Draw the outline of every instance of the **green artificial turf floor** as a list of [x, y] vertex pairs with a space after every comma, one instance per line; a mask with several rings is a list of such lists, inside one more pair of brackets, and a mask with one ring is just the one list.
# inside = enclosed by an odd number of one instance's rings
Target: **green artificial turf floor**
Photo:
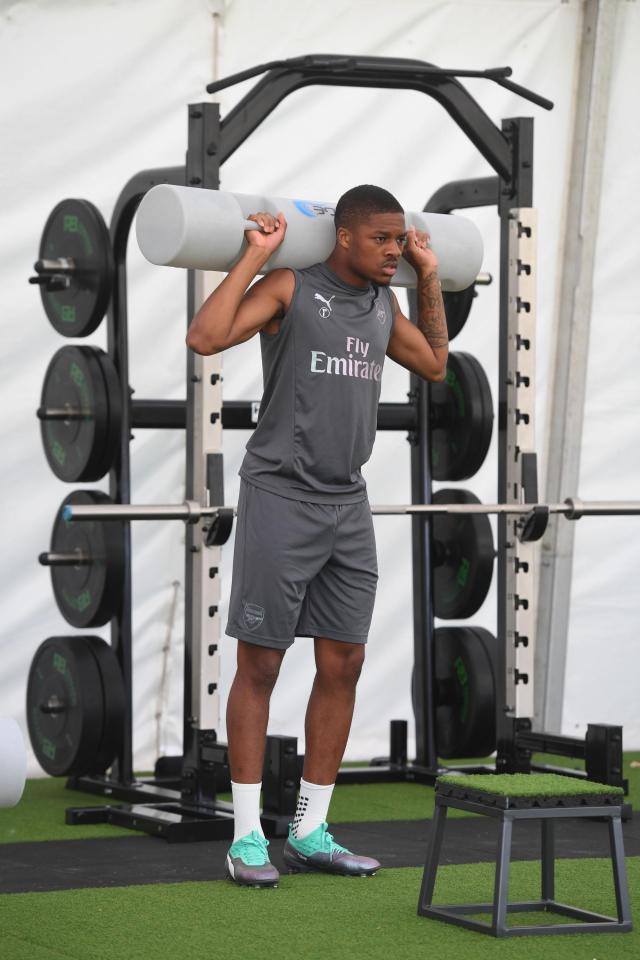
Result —
[[[0, 809], [0, 844], [26, 841], [97, 838], [102, 837], [131, 836], [131, 831], [106, 824], [69, 826], [64, 824], [64, 812], [67, 807], [101, 805], [109, 802], [107, 798], [65, 790], [65, 778], [44, 778], [27, 782], [23, 798], [17, 807], [9, 810]], [[434, 797], [433, 788], [413, 783], [388, 784], [342, 785], [335, 788], [329, 813], [329, 820], [334, 823], [397, 820], [426, 819], [433, 817]], [[624, 776], [630, 780], [629, 798], [636, 810], [640, 805], [640, 768], [631, 767], [631, 762], [640, 760], [640, 753], [626, 753], [624, 757]], [[561, 758], [539, 757], [546, 762], [578, 767], [579, 763]], [[452, 817], [465, 817], [474, 815], [452, 809], [448, 814]], [[230, 799], [230, 795], [222, 795], [220, 799]]]
[[[615, 960], [640, 957], [640, 857], [626, 859], [636, 930], [629, 934], [579, 934], [503, 941], [415, 915], [422, 869], [383, 869], [374, 879], [342, 878], [318, 875], [284, 876], [277, 890], [240, 889], [226, 881], [169, 884], [0, 895], [0, 960], [173, 960], [185, 956], [253, 960], [277, 953], [278, 958], [398, 960], [432, 957], [441, 960], [506, 958], [513, 960]], [[64, 779], [29, 780], [19, 807], [0, 811], [0, 843], [92, 837], [132, 836], [131, 832], [106, 825], [68, 827], [63, 824], [65, 807], [105, 803], [104, 798], [64, 790]], [[429, 818], [433, 811], [433, 789], [415, 784], [340, 785], [335, 790], [329, 817], [334, 822]], [[558, 860], [558, 900], [613, 915], [612, 867], [607, 859]], [[441, 867], [434, 902], [491, 901], [494, 864], [480, 863]], [[510, 900], [538, 898], [539, 864], [519, 861], [511, 865]], [[640, 802], [640, 769], [629, 766], [640, 754], [625, 754], [624, 775], [630, 779], [630, 799], [636, 808]], [[535, 923], [536, 915], [512, 915], [511, 923]], [[541, 757], [541, 761], [569, 766], [571, 761]], [[548, 914], [538, 922], [551, 922]]]
[[[374, 878], [341, 878], [318, 875], [285, 876], [277, 889], [260, 890], [239, 888], [226, 881], [20, 894], [0, 897], [0, 954], [4, 960], [175, 960], [180, 957], [262, 960], [270, 956], [326, 960], [414, 960], [418, 958], [488, 960], [620, 960], [640, 957], [640, 858], [629, 858], [628, 866], [636, 930], [623, 934], [577, 934], [504, 941], [415, 915], [422, 871], [412, 868], [383, 870]], [[614, 910], [610, 864], [605, 860], [565, 860], [557, 863], [558, 899], [608, 914]], [[490, 863], [441, 867], [434, 902], [490, 901], [494, 867]], [[517, 862], [512, 865], [510, 899], [534, 899], [538, 894], [539, 869], [536, 863]], [[513, 915], [510, 922], [549, 922], [549, 916]]]

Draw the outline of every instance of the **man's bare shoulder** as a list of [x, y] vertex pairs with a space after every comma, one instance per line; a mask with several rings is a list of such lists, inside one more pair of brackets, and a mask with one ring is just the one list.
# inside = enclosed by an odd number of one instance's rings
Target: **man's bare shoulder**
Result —
[[275, 309], [273, 316], [282, 317], [286, 313], [290, 306], [296, 286], [296, 280], [294, 272], [287, 267], [283, 267], [276, 270], [272, 270], [250, 287], [245, 294], [244, 299], [255, 302], [262, 300], [268, 300]]
[[255, 309], [262, 310], [267, 307], [270, 317], [268, 324], [263, 328], [266, 333], [272, 335], [277, 334], [279, 330], [279, 322], [289, 309], [292, 301], [295, 289], [295, 274], [290, 268], [278, 268], [268, 273], [250, 287], [243, 299], [243, 303], [246, 309]]
[[275, 297], [282, 304], [288, 306], [292, 298], [295, 287], [295, 276], [292, 270], [288, 268], [279, 268], [273, 270], [266, 274], [249, 288], [246, 295]]

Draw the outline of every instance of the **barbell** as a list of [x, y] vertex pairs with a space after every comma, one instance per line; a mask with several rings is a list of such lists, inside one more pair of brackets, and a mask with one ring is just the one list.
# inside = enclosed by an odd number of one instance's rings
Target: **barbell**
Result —
[[[640, 515], [640, 501], [584, 501], [572, 496], [561, 503], [496, 503], [492, 504], [474, 503], [391, 504], [370, 506], [373, 515], [404, 515], [425, 517], [443, 515], [494, 515], [522, 517], [518, 536], [521, 541], [535, 541], [543, 535], [550, 515], [559, 514], [570, 520], [577, 520], [585, 516]], [[62, 510], [63, 521], [115, 520], [182, 520], [188, 523], [196, 523], [203, 519], [211, 519], [211, 524], [207, 529], [206, 545], [221, 544], [228, 538], [237, 508], [232, 506], [206, 506], [190, 499], [178, 504], [67, 504]]]
[[[284, 213], [287, 223], [286, 237], [267, 262], [261, 272], [283, 267], [302, 269], [328, 258], [335, 246], [334, 203], [300, 200], [260, 195], [235, 194], [221, 191], [158, 183], [146, 193], [137, 209], [136, 234], [140, 249], [146, 259], [157, 265], [228, 272], [246, 247], [245, 230], [259, 228], [248, 216], [257, 212]], [[406, 225], [430, 232], [432, 248], [438, 257], [438, 274], [444, 291], [457, 291], [468, 288], [477, 278], [483, 258], [483, 242], [479, 229], [472, 221], [458, 215], [405, 212]], [[416, 287], [416, 273], [403, 258], [393, 279], [394, 286]]]

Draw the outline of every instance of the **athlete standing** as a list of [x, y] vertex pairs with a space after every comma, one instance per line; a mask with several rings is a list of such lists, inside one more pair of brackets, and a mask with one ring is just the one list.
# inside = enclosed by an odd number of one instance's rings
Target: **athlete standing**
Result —
[[[241, 258], [198, 311], [190, 326], [186, 345], [201, 355], [219, 353], [260, 333], [264, 389], [257, 426], [249, 441], [242, 467], [227, 635], [238, 638], [237, 669], [227, 703], [227, 730], [235, 822], [234, 841], [227, 856], [228, 875], [239, 884], [273, 886], [279, 878], [260, 825], [260, 794], [270, 697], [285, 653], [296, 636], [313, 636], [316, 672], [305, 718], [305, 758], [297, 809], [284, 850], [284, 861], [292, 870], [315, 870], [343, 874], [373, 874], [380, 866], [376, 860], [351, 853], [333, 840], [326, 823], [331, 796], [348, 737], [374, 604], [378, 575], [373, 522], [361, 468], [372, 454], [385, 355], [428, 381], [444, 380], [448, 350], [447, 328], [435, 257], [425, 234], [406, 227], [403, 208], [390, 192], [365, 184], [346, 192], [335, 210], [336, 245], [328, 260], [303, 270], [276, 269], [247, 289], [286, 235], [285, 217], [259, 213], [251, 217], [262, 229], [246, 232], [247, 246]], [[390, 287], [401, 255], [417, 270], [417, 326], [404, 316]]]

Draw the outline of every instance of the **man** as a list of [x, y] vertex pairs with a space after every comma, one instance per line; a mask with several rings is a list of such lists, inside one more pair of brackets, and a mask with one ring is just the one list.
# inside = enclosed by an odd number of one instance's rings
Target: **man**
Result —
[[[361, 467], [369, 458], [374, 443], [384, 355], [427, 380], [444, 380], [448, 350], [447, 329], [435, 257], [426, 235], [406, 228], [403, 209], [390, 192], [365, 184], [346, 192], [335, 210], [336, 244], [327, 261], [302, 270], [276, 269], [247, 289], [286, 235], [286, 218], [259, 212], [251, 217], [262, 229], [246, 232], [247, 246], [241, 258], [193, 318], [186, 341], [199, 354], [214, 354], [260, 334], [264, 382], [259, 418], [240, 471], [241, 481], [227, 634], [238, 638], [237, 669], [227, 704], [227, 728], [235, 821], [235, 837], [227, 858], [228, 875], [239, 884], [274, 886], [280, 876], [270, 861], [258, 813], [270, 697], [285, 653], [296, 636], [313, 636], [316, 672], [305, 720], [305, 760], [297, 809], [284, 850], [284, 861], [291, 870], [321, 870], [329, 873], [371, 875], [381, 866], [373, 859], [353, 854], [333, 841], [326, 822], [332, 791], [347, 741], [373, 608], [378, 575], [373, 523]], [[417, 270], [418, 326], [402, 315], [390, 286], [401, 255]]]

